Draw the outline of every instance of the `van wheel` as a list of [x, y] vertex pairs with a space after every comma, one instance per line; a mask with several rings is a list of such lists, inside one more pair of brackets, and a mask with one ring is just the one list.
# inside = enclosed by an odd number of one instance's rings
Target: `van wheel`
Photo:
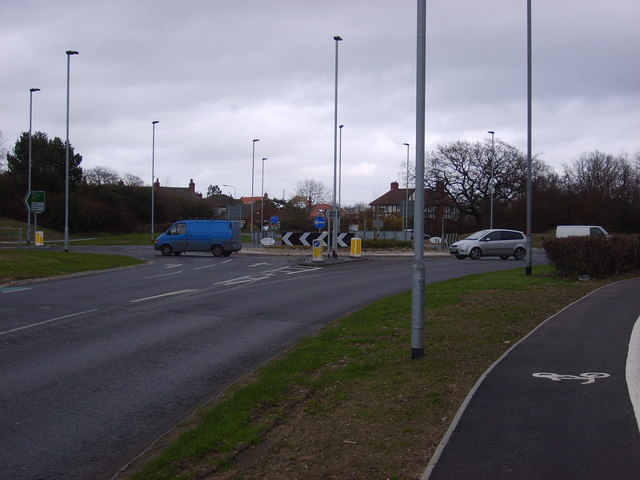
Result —
[[517, 248], [514, 253], [514, 256], [516, 260], [523, 260], [526, 256], [526, 251], [525, 249], [520, 247], [521, 248]]
[[222, 256], [224, 253], [223, 249], [221, 245], [214, 245], [213, 247], [212, 245], [211, 251], [213, 256], [218, 257]]
[[478, 260], [480, 259], [482, 255], [482, 251], [478, 247], [474, 247], [469, 253], [469, 257], [474, 260]]
[[163, 256], [170, 256], [172, 253], [172, 248], [170, 245], [166, 244], [165, 244], [160, 247], [160, 250]]

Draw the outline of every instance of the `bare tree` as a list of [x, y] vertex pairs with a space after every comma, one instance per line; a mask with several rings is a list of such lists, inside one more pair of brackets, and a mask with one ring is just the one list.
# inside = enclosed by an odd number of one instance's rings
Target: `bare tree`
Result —
[[113, 170], [107, 167], [101, 166], [95, 166], [85, 171], [84, 174], [87, 183], [91, 185], [111, 185], [118, 184], [121, 180], [118, 174]]
[[144, 181], [138, 176], [128, 173], [123, 176], [122, 182], [126, 186], [142, 186], [144, 185]]
[[[445, 192], [453, 199], [460, 211], [474, 217], [479, 226], [487, 213], [491, 190], [492, 172], [494, 181], [494, 200], [504, 207], [509, 207], [526, 192], [526, 158], [518, 149], [499, 140], [495, 140], [494, 146], [489, 139], [483, 142], [470, 143], [465, 140], [438, 146], [436, 150], [427, 154], [425, 186], [435, 189], [437, 182], [443, 181]], [[537, 169], [541, 168], [541, 163], [536, 161]]]
[[311, 179], [306, 179], [297, 183], [294, 196], [304, 197], [308, 208], [319, 203], [328, 202], [329, 194], [329, 188], [322, 182]]

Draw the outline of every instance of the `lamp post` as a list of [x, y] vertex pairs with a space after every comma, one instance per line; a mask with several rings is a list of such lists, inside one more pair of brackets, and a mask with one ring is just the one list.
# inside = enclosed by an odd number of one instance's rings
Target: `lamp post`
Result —
[[337, 191], [337, 141], [338, 125], [337, 121], [338, 115], [338, 48], [339, 42], [343, 40], [340, 36], [334, 36], [333, 38], [335, 42], [335, 81], [334, 112], [334, 170], [333, 193], [333, 212], [334, 218], [332, 240], [332, 254], [333, 258], [337, 258], [337, 245], [338, 227], [339, 223], [337, 199], [336, 197]]
[[[29, 121], [28, 153], [28, 192], [30, 193], [32, 188], [31, 184], [32, 166], [32, 98], [34, 93], [41, 90], [38, 88], [30, 88]], [[27, 244], [30, 244], [31, 218], [31, 211], [28, 207], [28, 210]]]
[[252, 165], [251, 188], [251, 207], [250, 230], [252, 247], [255, 244], [253, 232], [254, 228], [254, 186], [254, 172], [255, 152], [255, 148], [256, 142], [260, 141], [260, 139], [253, 139]]
[[261, 238], [262, 236], [262, 232], [264, 221], [264, 199], [265, 195], [264, 188], [264, 162], [268, 159], [266, 158], [262, 158], [262, 184], [261, 189], [262, 193], [261, 206], [261, 219], [260, 226]]
[[407, 147], [406, 171], [406, 182], [405, 203], [404, 214], [403, 218], [404, 222], [403, 230], [405, 230], [405, 242], [406, 240], [406, 235], [407, 235], [406, 231], [408, 228], [408, 224], [409, 212], [408, 208], [409, 188], [409, 167], [410, 143], [403, 143], [403, 145]]
[[236, 186], [225, 184], [222, 185], [225, 187], [229, 187], [234, 189], [234, 194], [233, 198], [235, 199], [237, 192]]
[[526, 241], [527, 253], [527, 263], [524, 274], [528, 276], [532, 275], [532, 182], [532, 27], [531, 0], [527, 0], [527, 113], [527, 209], [527, 237]]
[[151, 240], [154, 240], [154, 215], [155, 197], [154, 199], [155, 191], [155, 131], [155, 127], [160, 122], [156, 120], [152, 122], [152, 159], [151, 182]]
[[69, 103], [70, 81], [70, 56], [80, 54], [76, 51], [69, 50], [66, 51], [67, 59], [67, 85], [66, 108], [66, 136], [65, 159], [65, 211], [64, 234], [64, 251], [68, 253], [69, 227], [68, 229], [69, 211]]
[[345, 126], [341, 124], [340, 126], [339, 124], [339, 170], [338, 193], [338, 210], [342, 209], [341, 208], [341, 195], [342, 163], [342, 128]]
[[490, 190], [490, 228], [493, 229], [493, 209], [494, 197], [495, 183], [494, 174], [495, 154], [494, 141], [494, 137], [495, 131], [487, 131], [492, 137], [492, 150], [491, 167]]

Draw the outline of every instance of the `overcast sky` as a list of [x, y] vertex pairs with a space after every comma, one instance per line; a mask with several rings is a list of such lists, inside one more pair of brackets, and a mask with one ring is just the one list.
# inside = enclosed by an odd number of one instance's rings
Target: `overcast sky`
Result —
[[[252, 139], [256, 138], [254, 194], [260, 196], [264, 156], [264, 188], [270, 197], [291, 197], [299, 180], [314, 179], [333, 187], [333, 158], [335, 35], [340, 35], [338, 124], [342, 124], [342, 204], [367, 203], [386, 192], [392, 180], [405, 181], [399, 174], [408, 141], [413, 162], [415, 139], [416, 0], [108, 0], [3, 0], [0, 21], [0, 127], [9, 150], [29, 124], [29, 88], [40, 88], [33, 99], [33, 130], [65, 139], [67, 49], [80, 51], [71, 58], [70, 143], [83, 158], [82, 167], [107, 166], [122, 175], [131, 173], [151, 182], [152, 121], [156, 119], [155, 172], [162, 185], [186, 186], [192, 177], [200, 193], [211, 183], [238, 197], [251, 195]], [[632, 154], [640, 150], [640, 2], [634, 0], [533, 0], [533, 152], [560, 173], [562, 166], [588, 151]], [[493, 129], [497, 137], [526, 153], [526, 0], [427, 0], [427, 150], [456, 140], [483, 141]]]

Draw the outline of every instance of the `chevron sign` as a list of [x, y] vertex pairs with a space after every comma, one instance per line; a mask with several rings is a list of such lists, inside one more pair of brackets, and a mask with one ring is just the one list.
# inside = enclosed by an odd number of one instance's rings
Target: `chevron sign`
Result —
[[[304, 246], [311, 247], [314, 239], [320, 240], [324, 246], [328, 246], [328, 232], [307, 232], [303, 233], [297, 232], [287, 232], [282, 235], [282, 245], [291, 246]], [[340, 233], [337, 238], [338, 247], [348, 247], [353, 236], [353, 233]]]

